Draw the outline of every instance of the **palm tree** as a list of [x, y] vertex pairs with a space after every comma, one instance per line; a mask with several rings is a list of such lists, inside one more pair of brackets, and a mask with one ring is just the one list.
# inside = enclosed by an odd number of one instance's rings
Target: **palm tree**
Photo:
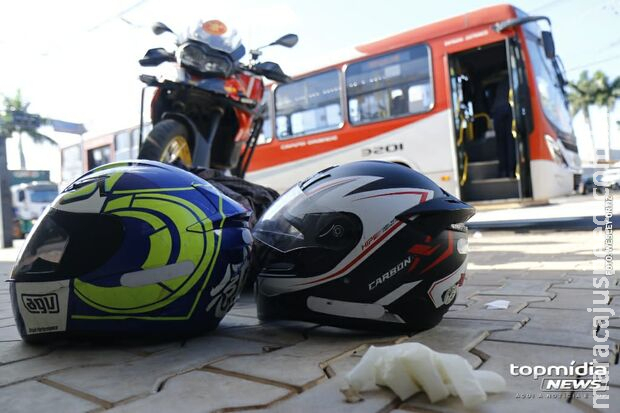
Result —
[[582, 112], [588, 128], [594, 155], [596, 153], [596, 149], [589, 107], [596, 104], [596, 87], [592, 78], [590, 79], [587, 71], [582, 71], [577, 82], [569, 82], [569, 86], [573, 90], [569, 91], [568, 98], [570, 106], [571, 115], [574, 116], [580, 112]]
[[[38, 132], [38, 129], [42, 122], [48, 121], [39, 116], [28, 112], [29, 103], [23, 100], [20, 89], [14, 97], [4, 97], [4, 113], [0, 121], [0, 136], [11, 137], [16, 133], [18, 138], [18, 147], [20, 159], [20, 169], [26, 169], [25, 156], [23, 148], [23, 136], [27, 134], [35, 143], [40, 144], [46, 142], [57, 145], [55, 141], [49, 137]], [[20, 120], [25, 118], [32, 121], [24, 122]], [[18, 120], [18, 116], [22, 118]]]
[[605, 107], [607, 120], [607, 133], [608, 155], [611, 151], [611, 114], [615, 107], [617, 100], [620, 99], [620, 77], [615, 78], [613, 81], [609, 81], [608, 77], [601, 71], [594, 72], [593, 79], [592, 79], [595, 89], [594, 97], [596, 106]]

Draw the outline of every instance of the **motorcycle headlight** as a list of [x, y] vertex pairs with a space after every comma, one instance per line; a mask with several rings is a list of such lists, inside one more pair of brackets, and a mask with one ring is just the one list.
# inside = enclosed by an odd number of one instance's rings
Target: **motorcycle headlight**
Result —
[[186, 44], [180, 48], [180, 59], [181, 65], [189, 69], [206, 75], [228, 77], [231, 73], [233, 68], [231, 60], [227, 59], [225, 56], [221, 56], [208, 53], [204, 49], [197, 45], [191, 44]]

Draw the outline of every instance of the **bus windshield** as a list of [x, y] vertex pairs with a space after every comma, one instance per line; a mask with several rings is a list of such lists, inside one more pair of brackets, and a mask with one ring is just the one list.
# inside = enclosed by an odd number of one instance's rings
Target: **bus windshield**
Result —
[[30, 193], [30, 198], [32, 202], [41, 203], [49, 203], [53, 201], [56, 197], [58, 195], [58, 191], [49, 189], [44, 190], [32, 190]]
[[526, 30], [526, 39], [527, 47], [534, 72], [536, 85], [541, 101], [541, 105], [546, 116], [551, 123], [561, 131], [569, 134], [572, 132], [571, 119], [560, 83], [550, 60], [546, 57], [539, 38]]

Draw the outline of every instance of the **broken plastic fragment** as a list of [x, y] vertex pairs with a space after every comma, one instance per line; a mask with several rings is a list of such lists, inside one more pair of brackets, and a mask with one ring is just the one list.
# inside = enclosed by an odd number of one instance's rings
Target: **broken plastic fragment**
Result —
[[346, 379], [352, 391], [359, 392], [372, 389], [376, 385], [389, 387], [402, 401], [421, 391], [425, 392], [432, 403], [442, 400], [451, 395], [459, 396], [465, 407], [473, 407], [487, 400], [486, 393], [503, 392], [506, 387], [505, 381], [499, 374], [488, 371], [474, 371], [470, 364], [462, 357], [454, 354], [438, 353], [419, 343], [404, 343], [396, 345], [383, 347], [371, 346], [356, 366], [347, 374]]

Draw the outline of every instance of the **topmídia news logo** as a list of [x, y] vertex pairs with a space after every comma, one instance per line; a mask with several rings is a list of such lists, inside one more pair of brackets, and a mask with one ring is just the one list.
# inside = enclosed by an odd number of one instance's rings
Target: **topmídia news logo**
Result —
[[569, 393], [578, 392], [590, 392], [600, 390], [605, 390], [608, 382], [607, 373], [607, 368], [603, 365], [598, 365], [590, 363], [585, 363], [577, 365], [574, 362], [567, 366], [531, 366], [510, 364], [510, 374], [513, 376], [531, 376], [533, 380], [541, 380], [540, 388], [542, 392], [565, 392]]

